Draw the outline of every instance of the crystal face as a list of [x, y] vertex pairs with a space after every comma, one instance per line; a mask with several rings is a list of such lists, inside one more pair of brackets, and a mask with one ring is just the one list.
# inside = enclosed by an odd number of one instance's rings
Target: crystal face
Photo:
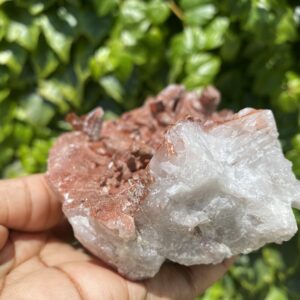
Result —
[[102, 122], [102, 111], [96, 110], [84, 118], [72, 117], [77, 131], [65, 134], [59, 138], [50, 155], [47, 177], [52, 186], [62, 197], [64, 212], [71, 224], [78, 240], [95, 255], [113, 266], [122, 274], [132, 279], [141, 279], [154, 276], [166, 259], [185, 265], [219, 263], [225, 258], [241, 253], [248, 253], [270, 242], [280, 243], [289, 239], [296, 233], [297, 227], [291, 206], [300, 207], [300, 186], [291, 170], [291, 163], [284, 158], [278, 138], [276, 126], [272, 112], [268, 110], [245, 109], [236, 114], [229, 111], [213, 112], [219, 100], [219, 93], [212, 88], [205, 90], [200, 97], [193, 93], [187, 93], [181, 86], [170, 86], [156, 97], [149, 99], [143, 107], [122, 116], [118, 121]]

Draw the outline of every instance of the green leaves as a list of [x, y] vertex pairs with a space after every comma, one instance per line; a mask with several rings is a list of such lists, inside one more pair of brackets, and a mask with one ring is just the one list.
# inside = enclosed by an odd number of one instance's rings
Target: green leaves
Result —
[[97, 12], [97, 13], [99, 16], [103, 16], [109, 13], [115, 9], [120, 1], [118, 0], [104, 0], [100, 1], [96, 0], [93, 0], [93, 3]]
[[39, 95], [35, 94], [30, 94], [23, 98], [21, 104], [17, 109], [16, 114], [16, 118], [33, 126], [42, 127], [46, 126], [50, 122], [53, 117], [55, 113], [54, 109], [42, 99]]
[[[72, 29], [70, 25], [65, 21], [59, 20], [58, 16], [54, 13], [50, 15], [44, 15], [40, 17], [39, 22], [40, 24], [48, 44], [63, 62], [68, 62], [70, 53], [70, 49], [73, 41], [72, 34]], [[73, 26], [76, 26], [77, 23], [72, 23]]]
[[213, 79], [216, 75], [219, 70], [221, 62], [219, 58], [210, 54], [206, 53], [196, 54], [189, 57], [186, 64], [185, 70], [187, 74], [191, 74], [185, 78], [184, 83], [187, 88], [194, 89], [198, 87], [205, 86], [212, 82]]
[[34, 52], [32, 56], [30, 57], [32, 62], [33, 67], [36, 73], [39, 78], [45, 78], [49, 75], [56, 70], [60, 63], [58, 58], [53, 51], [49, 48], [44, 39], [40, 39], [39, 44], [37, 48]]
[[37, 24], [36, 20], [23, 13], [19, 14], [15, 20], [12, 20], [12, 18], [8, 24], [6, 34], [6, 38], [8, 42], [15, 42], [28, 51], [32, 51], [36, 48], [40, 31], [40, 29]]
[[269, 300], [287, 300], [289, 299], [286, 294], [286, 293], [283, 289], [279, 289], [275, 287], [272, 287], [268, 293], [266, 298], [264, 299]]
[[206, 36], [205, 49], [209, 50], [214, 49], [221, 46], [224, 42], [224, 36], [228, 29], [229, 25], [229, 21], [227, 18], [223, 17], [216, 17], [207, 27], [205, 33]]
[[186, 11], [184, 17], [185, 22], [189, 25], [202, 25], [208, 22], [216, 13], [216, 9], [214, 5], [210, 4], [207, 4], [200, 6]]
[[290, 112], [297, 111], [299, 106], [300, 96], [300, 75], [296, 73], [292, 72], [287, 72], [285, 78], [284, 84], [280, 93], [277, 99], [277, 102], [280, 107], [283, 111]]
[[12, 74], [17, 75], [22, 71], [22, 68], [26, 58], [26, 53], [24, 49], [15, 44], [9, 44], [3, 43], [0, 47], [0, 65], [6, 66], [11, 72]]
[[152, 0], [148, 5], [146, 12], [147, 16], [153, 24], [161, 24], [166, 21], [170, 13], [169, 7], [166, 2], [164, 2], [160, 0]]
[[111, 97], [117, 101], [121, 101], [123, 92], [122, 87], [120, 83], [115, 76], [105, 76], [100, 79], [100, 84], [104, 89], [107, 94]]
[[29, 13], [33, 15], [37, 15], [44, 11], [44, 10], [48, 8], [55, 3], [55, 0], [15, 0], [17, 6], [22, 7], [20, 8], [26, 9]]

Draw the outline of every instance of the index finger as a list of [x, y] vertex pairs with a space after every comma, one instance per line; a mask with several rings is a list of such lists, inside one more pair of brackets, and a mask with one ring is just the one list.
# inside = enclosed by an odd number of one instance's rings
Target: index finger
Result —
[[43, 174], [39, 174], [15, 179], [4, 180], [0, 180], [0, 224], [11, 229], [27, 231], [39, 231], [47, 229], [57, 224], [62, 218], [61, 204], [58, 198], [55, 194], [49, 187]]

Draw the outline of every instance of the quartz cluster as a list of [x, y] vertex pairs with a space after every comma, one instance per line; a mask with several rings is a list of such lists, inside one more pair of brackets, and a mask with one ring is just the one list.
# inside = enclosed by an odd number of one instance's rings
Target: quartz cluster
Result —
[[47, 177], [52, 187], [62, 198], [64, 212], [72, 226], [76, 237], [88, 250], [115, 268], [122, 274], [131, 279], [149, 278], [155, 275], [164, 261], [168, 260], [185, 265], [219, 263], [224, 259], [240, 253], [248, 253], [270, 242], [280, 243], [291, 238], [298, 230], [291, 206], [300, 208], [300, 185], [291, 171], [291, 164], [283, 156], [273, 115], [270, 110], [244, 109], [236, 114], [228, 110], [215, 111], [220, 99], [220, 93], [212, 87], [206, 88], [201, 95], [187, 91], [181, 86], [171, 85], [154, 98], [148, 98], [143, 107], [124, 114], [117, 120], [103, 121], [103, 111], [99, 108], [84, 116], [69, 115], [68, 119], [75, 131], [61, 135], [50, 152]]

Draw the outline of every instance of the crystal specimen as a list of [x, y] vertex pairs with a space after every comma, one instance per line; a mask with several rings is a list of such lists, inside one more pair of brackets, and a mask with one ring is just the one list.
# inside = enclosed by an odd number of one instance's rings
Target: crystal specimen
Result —
[[182, 86], [171, 85], [154, 98], [149, 98], [144, 106], [123, 115], [118, 120], [102, 121], [103, 110], [97, 109], [86, 116], [69, 115], [69, 119], [76, 131], [61, 136], [50, 153], [47, 177], [51, 185], [62, 197], [64, 212], [73, 227], [76, 238], [94, 254], [113, 266], [122, 274], [132, 279], [140, 279], [154, 276], [166, 259], [185, 265], [219, 263], [225, 258], [241, 253], [248, 253], [270, 242], [280, 243], [291, 238], [298, 231], [291, 206], [300, 207], [300, 186], [291, 170], [291, 164], [283, 156], [272, 112], [267, 110], [244, 109], [236, 114], [226, 110], [214, 112], [220, 100], [219, 92], [210, 86], [199, 96], [195, 93], [186, 92]]

